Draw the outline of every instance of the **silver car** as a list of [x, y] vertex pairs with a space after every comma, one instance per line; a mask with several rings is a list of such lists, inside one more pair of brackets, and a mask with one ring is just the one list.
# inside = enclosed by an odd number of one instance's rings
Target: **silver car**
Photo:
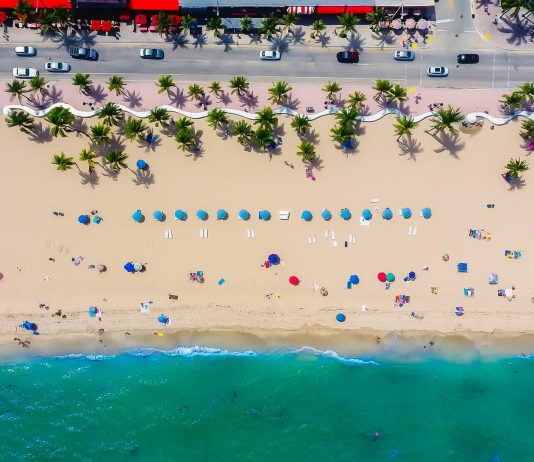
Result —
[[394, 59], [400, 61], [413, 61], [415, 58], [415, 52], [414, 52], [410, 50], [399, 50], [394, 52]]
[[63, 62], [52, 62], [50, 61], [45, 63], [45, 69], [49, 72], [69, 72], [71, 68], [70, 64]]
[[265, 50], [260, 52], [260, 60], [279, 60], [281, 59], [281, 55], [279, 51], [273, 50]]
[[32, 77], [36, 77], [40, 74], [38, 70], [31, 67], [14, 67], [13, 70], [13, 77], [15, 77], [19, 79], [31, 79]]
[[159, 60], [164, 59], [164, 51], [161, 49], [146, 48], [142, 48], [141, 50], [140, 48], [140, 57], [144, 59], [154, 59]]
[[37, 52], [36, 48], [32, 46], [16, 46], [14, 50], [16, 55], [22, 57], [31, 57], [36, 56]]
[[444, 77], [448, 76], [449, 71], [447, 67], [442, 66], [440, 67], [429, 67], [427, 70], [427, 76], [432, 77]]

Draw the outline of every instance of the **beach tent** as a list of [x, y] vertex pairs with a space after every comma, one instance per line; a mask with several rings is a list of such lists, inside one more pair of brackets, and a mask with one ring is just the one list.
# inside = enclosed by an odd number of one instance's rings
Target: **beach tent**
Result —
[[403, 218], [408, 219], [412, 216], [412, 213], [410, 208], [402, 208], [402, 210], [401, 210]]
[[427, 219], [431, 218], [432, 214], [432, 212], [430, 208], [426, 207], [421, 210], [421, 215], [426, 219]]
[[268, 260], [271, 265], [277, 265], [280, 263], [280, 259], [278, 255], [276, 254], [271, 254], [268, 256]]
[[390, 220], [393, 216], [393, 214], [390, 208], [385, 208], [382, 214], [382, 217], [387, 220]]
[[143, 221], [144, 217], [140, 209], [138, 209], [132, 214], [132, 218], [134, 221], [139, 223]]
[[153, 212], [153, 218], [157, 221], [163, 221], [164, 217], [164, 213], [161, 210], [157, 210]]
[[301, 217], [303, 220], [308, 222], [312, 220], [312, 213], [308, 210], [303, 210], [301, 214]]
[[225, 220], [228, 218], [228, 214], [226, 210], [222, 209], [219, 209], [217, 212], [217, 220]]
[[290, 276], [289, 280], [290, 284], [296, 286], [298, 285], [300, 281], [299, 280], [296, 276]]
[[134, 271], [142, 271], [143, 267], [143, 265], [139, 263], [135, 263], [133, 264], [134, 268]]
[[357, 285], [359, 282], [359, 277], [356, 275], [351, 275], [349, 279], [349, 282], [353, 285]]
[[321, 214], [322, 218], [326, 221], [328, 221], [332, 218], [332, 214], [331, 213], [328, 209], [324, 209]]
[[204, 209], [201, 209], [196, 212], [196, 214], [197, 218], [203, 221], [207, 219], [208, 218], [208, 214], [207, 213]]
[[372, 218], [372, 214], [370, 210], [368, 209], [364, 209], [361, 216], [366, 220], [371, 220]]
[[385, 282], [387, 279], [386, 273], [382, 272], [379, 272], [377, 276], [379, 281], [381, 282]]
[[347, 208], [343, 208], [340, 212], [340, 216], [345, 220], [349, 220], [351, 217], [351, 213], [349, 209]]
[[395, 281], [395, 277], [393, 273], [389, 272], [386, 276], [386, 280], [389, 282], [391, 282]]
[[127, 262], [124, 266], [124, 268], [127, 272], [132, 273], [135, 271], [134, 266], [132, 262]]
[[346, 316], [342, 313], [338, 313], [337, 315], [336, 313], [336, 319], [337, 321], [342, 323], [343, 322], [346, 320]]
[[239, 218], [242, 220], [249, 220], [250, 216], [250, 214], [247, 210], [243, 209], [242, 208], [239, 212]]
[[266, 221], [270, 220], [271, 216], [270, 212], [267, 210], [261, 210], [259, 213], [259, 219]]
[[184, 210], [180, 209], [177, 209], [174, 214], [176, 220], [180, 220], [183, 221], [187, 219], [187, 214]]
[[78, 218], [78, 222], [84, 225], [88, 225], [90, 223], [90, 219], [88, 215], [80, 215]]
[[137, 168], [141, 170], [144, 170], [148, 168], [148, 164], [144, 161], [145, 160], [139, 159], [136, 163]]

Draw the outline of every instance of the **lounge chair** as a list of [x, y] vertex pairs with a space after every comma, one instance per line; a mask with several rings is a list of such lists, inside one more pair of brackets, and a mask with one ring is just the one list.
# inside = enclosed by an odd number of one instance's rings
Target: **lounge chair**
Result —
[[280, 210], [279, 215], [280, 220], [289, 220], [290, 215], [290, 211], [281, 211]]

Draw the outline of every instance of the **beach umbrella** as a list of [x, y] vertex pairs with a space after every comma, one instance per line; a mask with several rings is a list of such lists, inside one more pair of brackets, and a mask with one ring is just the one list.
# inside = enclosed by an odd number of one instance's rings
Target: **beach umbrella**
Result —
[[141, 170], [144, 170], [148, 168], [148, 164], [144, 161], [145, 160], [139, 159], [136, 163], [137, 168]]
[[206, 211], [203, 209], [199, 209], [196, 213], [197, 218], [203, 221], [207, 219], [208, 215]]
[[176, 220], [180, 220], [183, 221], [187, 219], [187, 214], [184, 210], [180, 209], [176, 209], [174, 215]]
[[166, 316], [162, 314], [158, 316], [158, 322], [159, 322], [163, 324], [167, 324], [169, 320], [170, 319]]
[[268, 221], [271, 217], [271, 215], [269, 211], [267, 210], [261, 210], [259, 213], [259, 217], [261, 220]]
[[143, 269], [143, 265], [139, 263], [134, 263], [134, 270], [137, 271], [141, 271]]
[[134, 272], [134, 266], [132, 262], [127, 262], [124, 266], [124, 268], [127, 272], [132, 273]]
[[428, 22], [423, 18], [422, 18], [418, 20], [416, 25], [417, 29], [422, 30], [426, 30], [428, 27]]
[[336, 319], [337, 321], [342, 323], [343, 322], [346, 320], [346, 316], [342, 313], [339, 313], [336, 315]]
[[332, 214], [331, 213], [328, 209], [324, 209], [321, 214], [322, 218], [326, 221], [328, 221], [332, 218]]
[[97, 309], [93, 306], [92, 305], [89, 309], [89, 315], [92, 317], [96, 316], [97, 312]]
[[24, 321], [22, 325], [22, 327], [26, 330], [32, 330], [32, 323], [31, 323], [28, 321]]
[[408, 277], [413, 280], [416, 278], [416, 273], [414, 271], [410, 271]]
[[292, 275], [294, 276], [290, 276], [289, 280], [290, 284], [296, 286], [298, 285], [300, 281], [299, 280], [296, 276]]
[[101, 264], [100, 263], [97, 267], [97, 270], [101, 273], [106, 271], [107, 269], [105, 265]]
[[402, 208], [402, 210], [401, 210], [403, 218], [408, 219], [412, 216], [412, 213], [410, 208]]
[[364, 209], [361, 216], [366, 220], [371, 220], [372, 218], [372, 214], [370, 210], [368, 209]]
[[78, 222], [84, 225], [88, 225], [90, 223], [90, 219], [88, 215], [80, 215], [78, 218]]
[[351, 275], [349, 279], [349, 282], [354, 285], [355, 285], [359, 283], [359, 277], [356, 275]]
[[430, 208], [426, 207], [424, 208], [423, 208], [421, 212], [422, 212], [422, 216], [426, 219], [427, 219], [431, 218], [432, 214], [432, 212]]
[[381, 282], [385, 282], [387, 279], [386, 273], [382, 272], [379, 272], [377, 276], [379, 281]]
[[382, 216], [383, 218], [387, 220], [390, 220], [393, 216], [392, 212], [390, 208], [387, 208], [383, 211]]
[[303, 220], [308, 222], [312, 220], [312, 214], [309, 210], [305, 210], [301, 212], [301, 217]]
[[340, 216], [345, 220], [349, 220], [351, 217], [351, 213], [349, 209], [347, 208], [345, 208], [340, 211]]
[[217, 212], [217, 219], [220, 220], [225, 220], [228, 218], [228, 214], [226, 210], [223, 209], [219, 209]]
[[380, 21], [379, 23], [379, 27], [382, 29], [387, 29], [389, 26], [389, 22], [387, 21]]
[[464, 308], [460, 306], [457, 306], [455, 309], [455, 314], [460, 317], [461, 316], [463, 316], [464, 312]]
[[163, 221], [164, 217], [164, 213], [161, 210], [157, 210], [153, 212], [153, 218], [157, 221]]
[[239, 212], [239, 218], [242, 220], [249, 220], [250, 216], [250, 214], [247, 210], [243, 209], [242, 208]]
[[386, 280], [389, 282], [393, 282], [395, 279], [395, 277], [393, 273], [389, 272], [386, 276]]
[[138, 209], [132, 214], [132, 218], [134, 221], [139, 223], [143, 221], [144, 217], [142, 214], [141, 210]]
[[280, 257], [276, 254], [271, 254], [268, 256], [268, 260], [271, 265], [278, 265], [280, 262]]
[[411, 29], [415, 28], [416, 24], [416, 23], [415, 19], [411, 18], [409, 18], [405, 21], [405, 26], [409, 29]]
[[401, 28], [402, 26], [402, 24], [400, 20], [398, 19], [394, 19], [391, 23], [391, 27], [395, 30], [397, 30]]

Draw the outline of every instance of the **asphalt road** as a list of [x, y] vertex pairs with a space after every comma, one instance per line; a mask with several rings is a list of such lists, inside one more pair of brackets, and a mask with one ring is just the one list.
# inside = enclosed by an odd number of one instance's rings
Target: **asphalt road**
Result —
[[[225, 80], [237, 75], [243, 75], [254, 81], [271, 81], [281, 79], [293, 82], [325, 82], [329, 80], [367, 84], [372, 83], [377, 79], [388, 79], [410, 86], [465, 88], [509, 88], [533, 79], [534, 71], [534, 59], [529, 54], [486, 49], [467, 49], [455, 50], [440, 48], [416, 49], [416, 61], [407, 63], [393, 61], [393, 49], [366, 48], [362, 51], [359, 64], [338, 64], [335, 55], [339, 48], [317, 49], [294, 47], [283, 53], [281, 61], [273, 62], [260, 61], [258, 47], [236, 46], [225, 52], [221, 46], [206, 46], [201, 49], [174, 49], [166, 43], [162, 47], [166, 53], [164, 61], [146, 61], [139, 57], [137, 45], [115, 43], [96, 46], [100, 54], [99, 62], [88, 62], [71, 59], [64, 48], [54, 44], [39, 44], [38, 56], [33, 58], [21, 58], [14, 55], [12, 46], [0, 46], [0, 79], [11, 80], [13, 67], [36, 67], [44, 76], [44, 63], [49, 59], [69, 62], [73, 68], [70, 74], [46, 74], [50, 80], [69, 79], [74, 72], [87, 72], [96, 78], [101, 74], [103, 79], [110, 74], [121, 74], [128, 80], [156, 80], [160, 74], [173, 74], [176, 80], [198, 81]], [[475, 65], [456, 65], [457, 52], [477, 52], [480, 56], [480, 63]], [[445, 78], [430, 78], [425, 75], [427, 66], [449, 66], [449, 76]]]

